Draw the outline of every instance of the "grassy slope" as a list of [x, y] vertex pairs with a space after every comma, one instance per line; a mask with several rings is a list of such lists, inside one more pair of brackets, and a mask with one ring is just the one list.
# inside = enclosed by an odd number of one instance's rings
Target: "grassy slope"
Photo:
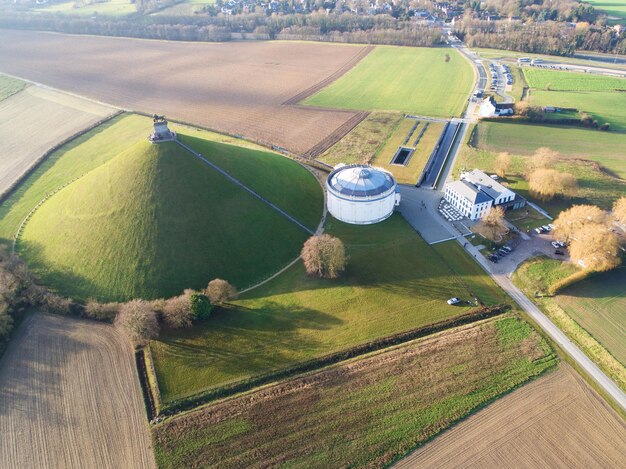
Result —
[[[626, 5], [623, 0], [586, 0], [590, 3], [597, 9], [605, 11], [609, 16], [616, 17], [623, 20], [626, 20]], [[614, 24], [611, 21], [610, 24]]]
[[224, 278], [242, 288], [277, 270], [298, 254], [306, 233], [272, 209], [205, 165], [173, 143], [151, 145], [144, 140], [56, 194], [40, 207], [26, 225], [18, 245], [20, 253], [45, 283], [67, 295], [84, 298], [91, 296], [104, 300], [120, 300], [134, 298], [152, 298], [179, 294], [185, 288], [200, 288], [213, 278]]
[[564, 156], [591, 160], [599, 163], [622, 178], [626, 180], [626, 134], [600, 131], [567, 126], [551, 126], [514, 123], [484, 122], [479, 125], [477, 148], [493, 151], [507, 151], [514, 154], [525, 155], [532, 154], [538, 147], [548, 147], [559, 152]]
[[83, 16], [96, 14], [110, 16], [121, 16], [131, 14], [137, 11], [134, 3], [128, 0], [109, 0], [105, 2], [93, 2], [77, 8], [76, 6], [77, 2], [73, 1], [53, 4], [49, 6], [32, 9], [38, 11], [49, 13], [58, 13], [62, 14]]
[[321, 219], [324, 200], [323, 192], [317, 180], [302, 166], [282, 156], [264, 151], [257, 151], [233, 146], [229, 146], [195, 137], [178, 134], [179, 138], [214, 163], [280, 207], [299, 221], [315, 231]]
[[33, 173], [0, 207], [0, 238], [12, 238], [21, 222], [31, 209], [49, 192], [53, 191], [69, 181], [101, 165], [117, 155], [126, 148], [144, 140], [150, 129], [150, 120], [144, 117], [126, 114], [115, 118], [67, 144], [53, 154], [42, 164]]
[[401, 112], [385, 112], [380, 111], [373, 112], [350, 132], [320, 157], [318, 159], [333, 166], [339, 163], [352, 164], [358, 163], [361, 164], [370, 163], [388, 139], [403, 117]]
[[593, 276], [578, 283], [562, 292], [557, 296], [556, 301], [562, 309], [612, 353], [622, 364], [626, 366], [626, 308], [626, 267], [622, 267], [617, 270]]
[[[533, 90], [530, 95], [530, 102], [535, 105], [542, 106], [552, 106], [566, 108], [574, 108], [589, 113], [601, 124], [609, 122], [611, 131], [626, 131], [626, 93], [622, 92], [572, 91], [547, 91]], [[622, 143], [626, 146], [626, 135], [622, 135]], [[563, 113], [555, 113], [553, 116], [558, 117]], [[578, 116], [570, 116], [575, 118]]]
[[523, 71], [529, 87], [542, 90], [547, 89], [554, 91], [607, 91], [622, 90], [626, 89], [626, 79], [615, 77], [568, 71], [548, 70], [540, 68], [524, 67]]
[[[626, 367], [614, 357], [623, 355], [624, 349], [623, 340], [617, 345], [615, 339], [623, 339], [624, 325], [623, 298], [619, 298], [624, 290], [622, 269], [595, 276], [573, 285], [555, 297], [542, 296], [534, 300], [537, 304], [560, 329], [566, 334], [610, 377], [623, 389], [626, 390]], [[576, 266], [544, 257], [530, 258], [521, 264], [513, 276], [513, 282], [532, 298], [535, 292], [545, 293], [550, 285], [578, 270]], [[589, 327], [589, 331], [580, 326], [583, 322]], [[612, 348], [610, 353], [602, 344]], [[572, 317], [567, 313], [572, 311]]]
[[[454, 295], [471, 300], [471, 295], [433, 249], [420, 238], [398, 214], [383, 223], [370, 226], [352, 226], [332, 220], [328, 222], [328, 232], [342, 239], [346, 245], [350, 259], [347, 275], [337, 280], [319, 280], [307, 277], [300, 263], [267, 284], [246, 294], [232, 309], [216, 311], [209, 322], [200, 328], [165, 335], [151, 344], [163, 400], [167, 402], [214, 387], [233, 382], [391, 334], [432, 323], [468, 311], [469, 307], [454, 307], [446, 304], [446, 300]], [[474, 291], [484, 289], [484, 301], [492, 304], [506, 301], [506, 297], [494, 284], [482, 277], [465, 277], [466, 264], [458, 264], [465, 282]], [[485, 289], [485, 282], [492, 285]]]
[[[383, 467], [476, 409], [553, 366], [556, 360], [544, 340], [525, 323], [514, 317], [489, 322], [440, 336], [445, 346], [437, 345], [428, 339], [405, 345], [398, 350], [350, 362], [356, 366], [348, 373], [342, 365], [331, 367], [326, 378], [302, 389], [257, 400], [250, 407], [222, 406], [223, 419], [217, 422], [202, 410], [168, 422], [153, 429], [157, 461], [160, 467], [167, 468], [200, 466], [245, 467], [253, 462], [260, 466], [270, 466], [279, 461], [286, 467]], [[386, 355], [394, 359], [384, 362]]]
[[[472, 67], [458, 52], [452, 49], [395, 47], [379, 46], [355, 67], [335, 82], [305, 101], [309, 105], [339, 108], [371, 110], [395, 110], [418, 114], [447, 117], [460, 115], [466, 103], [474, 78]], [[450, 54], [450, 62], [445, 62], [445, 55]]]
[[0, 101], [1, 101], [19, 92], [26, 86], [25, 82], [0, 74]]

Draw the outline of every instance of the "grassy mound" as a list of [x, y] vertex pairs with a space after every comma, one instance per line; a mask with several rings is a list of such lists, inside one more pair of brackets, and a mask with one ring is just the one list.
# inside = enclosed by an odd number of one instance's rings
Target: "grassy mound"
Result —
[[[94, 297], [103, 300], [123, 300], [136, 297], [151, 298], [178, 294], [185, 288], [199, 288], [215, 277], [224, 278], [243, 288], [280, 268], [297, 255], [308, 234], [266, 205], [173, 143], [156, 145], [140, 142], [60, 191], [43, 204], [26, 224], [18, 246], [19, 251], [45, 283], [65, 294], [80, 298]], [[303, 177], [313, 177], [304, 171]]]

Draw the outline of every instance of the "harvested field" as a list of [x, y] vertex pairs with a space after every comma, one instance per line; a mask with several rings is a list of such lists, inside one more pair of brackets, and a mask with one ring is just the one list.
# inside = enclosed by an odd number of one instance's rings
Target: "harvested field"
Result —
[[113, 108], [38, 86], [31, 86], [18, 93], [0, 102], [0, 195], [9, 189], [45, 152], [81, 130], [117, 111]]
[[294, 379], [175, 418], [153, 429], [157, 462], [163, 468], [195, 467], [250, 468], [285, 467], [382, 467], [469, 413], [474, 409], [553, 366], [556, 361], [546, 342], [526, 323], [515, 317], [507, 317], [462, 327], [359, 359], [349, 361], [303, 377]]
[[531, 383], [490, 405], [418, 450], [396, 465], [397, 469], [422, 468], [479, 468], [488, 467], [511, 468], [597, 468], [622, 467], [626, 458], [626, 425], [588, 385], [567, 364], [561, 364], [558, 370]]
[[0, 459], [3, 467], [24, 468], [142, 468], [154, 466], [145, 413], [139, 382], [135, 370], [134, 357], [129, 344], [112, 326], [51, 315], [35, 314], [24, 321], [0, 362], [0, 444]]
[[366, 115], [349, 111], [320, 109], [286, 104], [294, 97], [302, 99], [355, 65], [370, 49], [360, 46], [294, 42], [206, 43], [167, 42], [121, 38], [81, 36], [79, 41], [76, 36], [38, 32], [16, 31], [0, 31], [0, 69], [5, 72], [137, 111], [164, 114], [172, 119], [188, 122], [230, 134], [238, 134], [262, 143], [277, 145], [298, 153], [322, 152], [345, 134]]

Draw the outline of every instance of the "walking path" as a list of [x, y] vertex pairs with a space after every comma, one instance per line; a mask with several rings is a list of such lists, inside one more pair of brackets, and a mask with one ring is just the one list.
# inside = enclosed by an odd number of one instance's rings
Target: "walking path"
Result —
[[314, 234], [313, 230], [307, 227], [291, 216], [279, 207], [247, 186], [213, 163], [208, 160], [201, 154], [197, 152], [187, 145], [178, 140], [174, 140], [177, 144], [195, 156], [207, 165], [225, 177], [245, 190], [249, 193], [263, 202], [297, 225], [311, 235]]

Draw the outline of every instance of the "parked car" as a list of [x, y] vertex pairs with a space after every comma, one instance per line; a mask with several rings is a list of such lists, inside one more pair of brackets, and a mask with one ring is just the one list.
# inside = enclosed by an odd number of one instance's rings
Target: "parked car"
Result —
[[559, 245], [559, 247], [566, 247], [567, 245], [568, 244], [562, 241], [557, 241], [557, 242]]
[[446, 302], [450, 305], [455, 305], [461, 302], [461, 300], [459, 298], [455, 297], [453, 298], [451, 298]]
[[562, 247], [558, 242], [554, 241], [552, 241], [551, 244], [555, 249], [560, 249], [558, 248]]
[[505, 256], [509, 254], [509, 252], [503, 249], [499, 249], [498, 252], [500, 255]]
[[533, 230], [538, 234], [540, 234], [544, 231], [540, 228], [538, 227]]
[[564, 255], [564, 252], [560, 250], [558, 250], [558, 249], [554, 251], [554, 254], [557, 255], [561, 256]]
[[498, 257], [493, 255], [489, 255], [491, 256], [488, 256], [488, 260], [494, 263], [497, 263], [498, 261]]
[[546, 225], [552, 229], [554, 229], [555, 225], [551, 223], [550, 223]]
[[549, 232], [550, 232], [552, 228], [551, 227], [547, 225], [544, 225], [541, 227], [544, 231]]
[[509, 253], [510, 253], [514, 250], [510, 247], [508, 246], [504, 246], [501, 248]]

